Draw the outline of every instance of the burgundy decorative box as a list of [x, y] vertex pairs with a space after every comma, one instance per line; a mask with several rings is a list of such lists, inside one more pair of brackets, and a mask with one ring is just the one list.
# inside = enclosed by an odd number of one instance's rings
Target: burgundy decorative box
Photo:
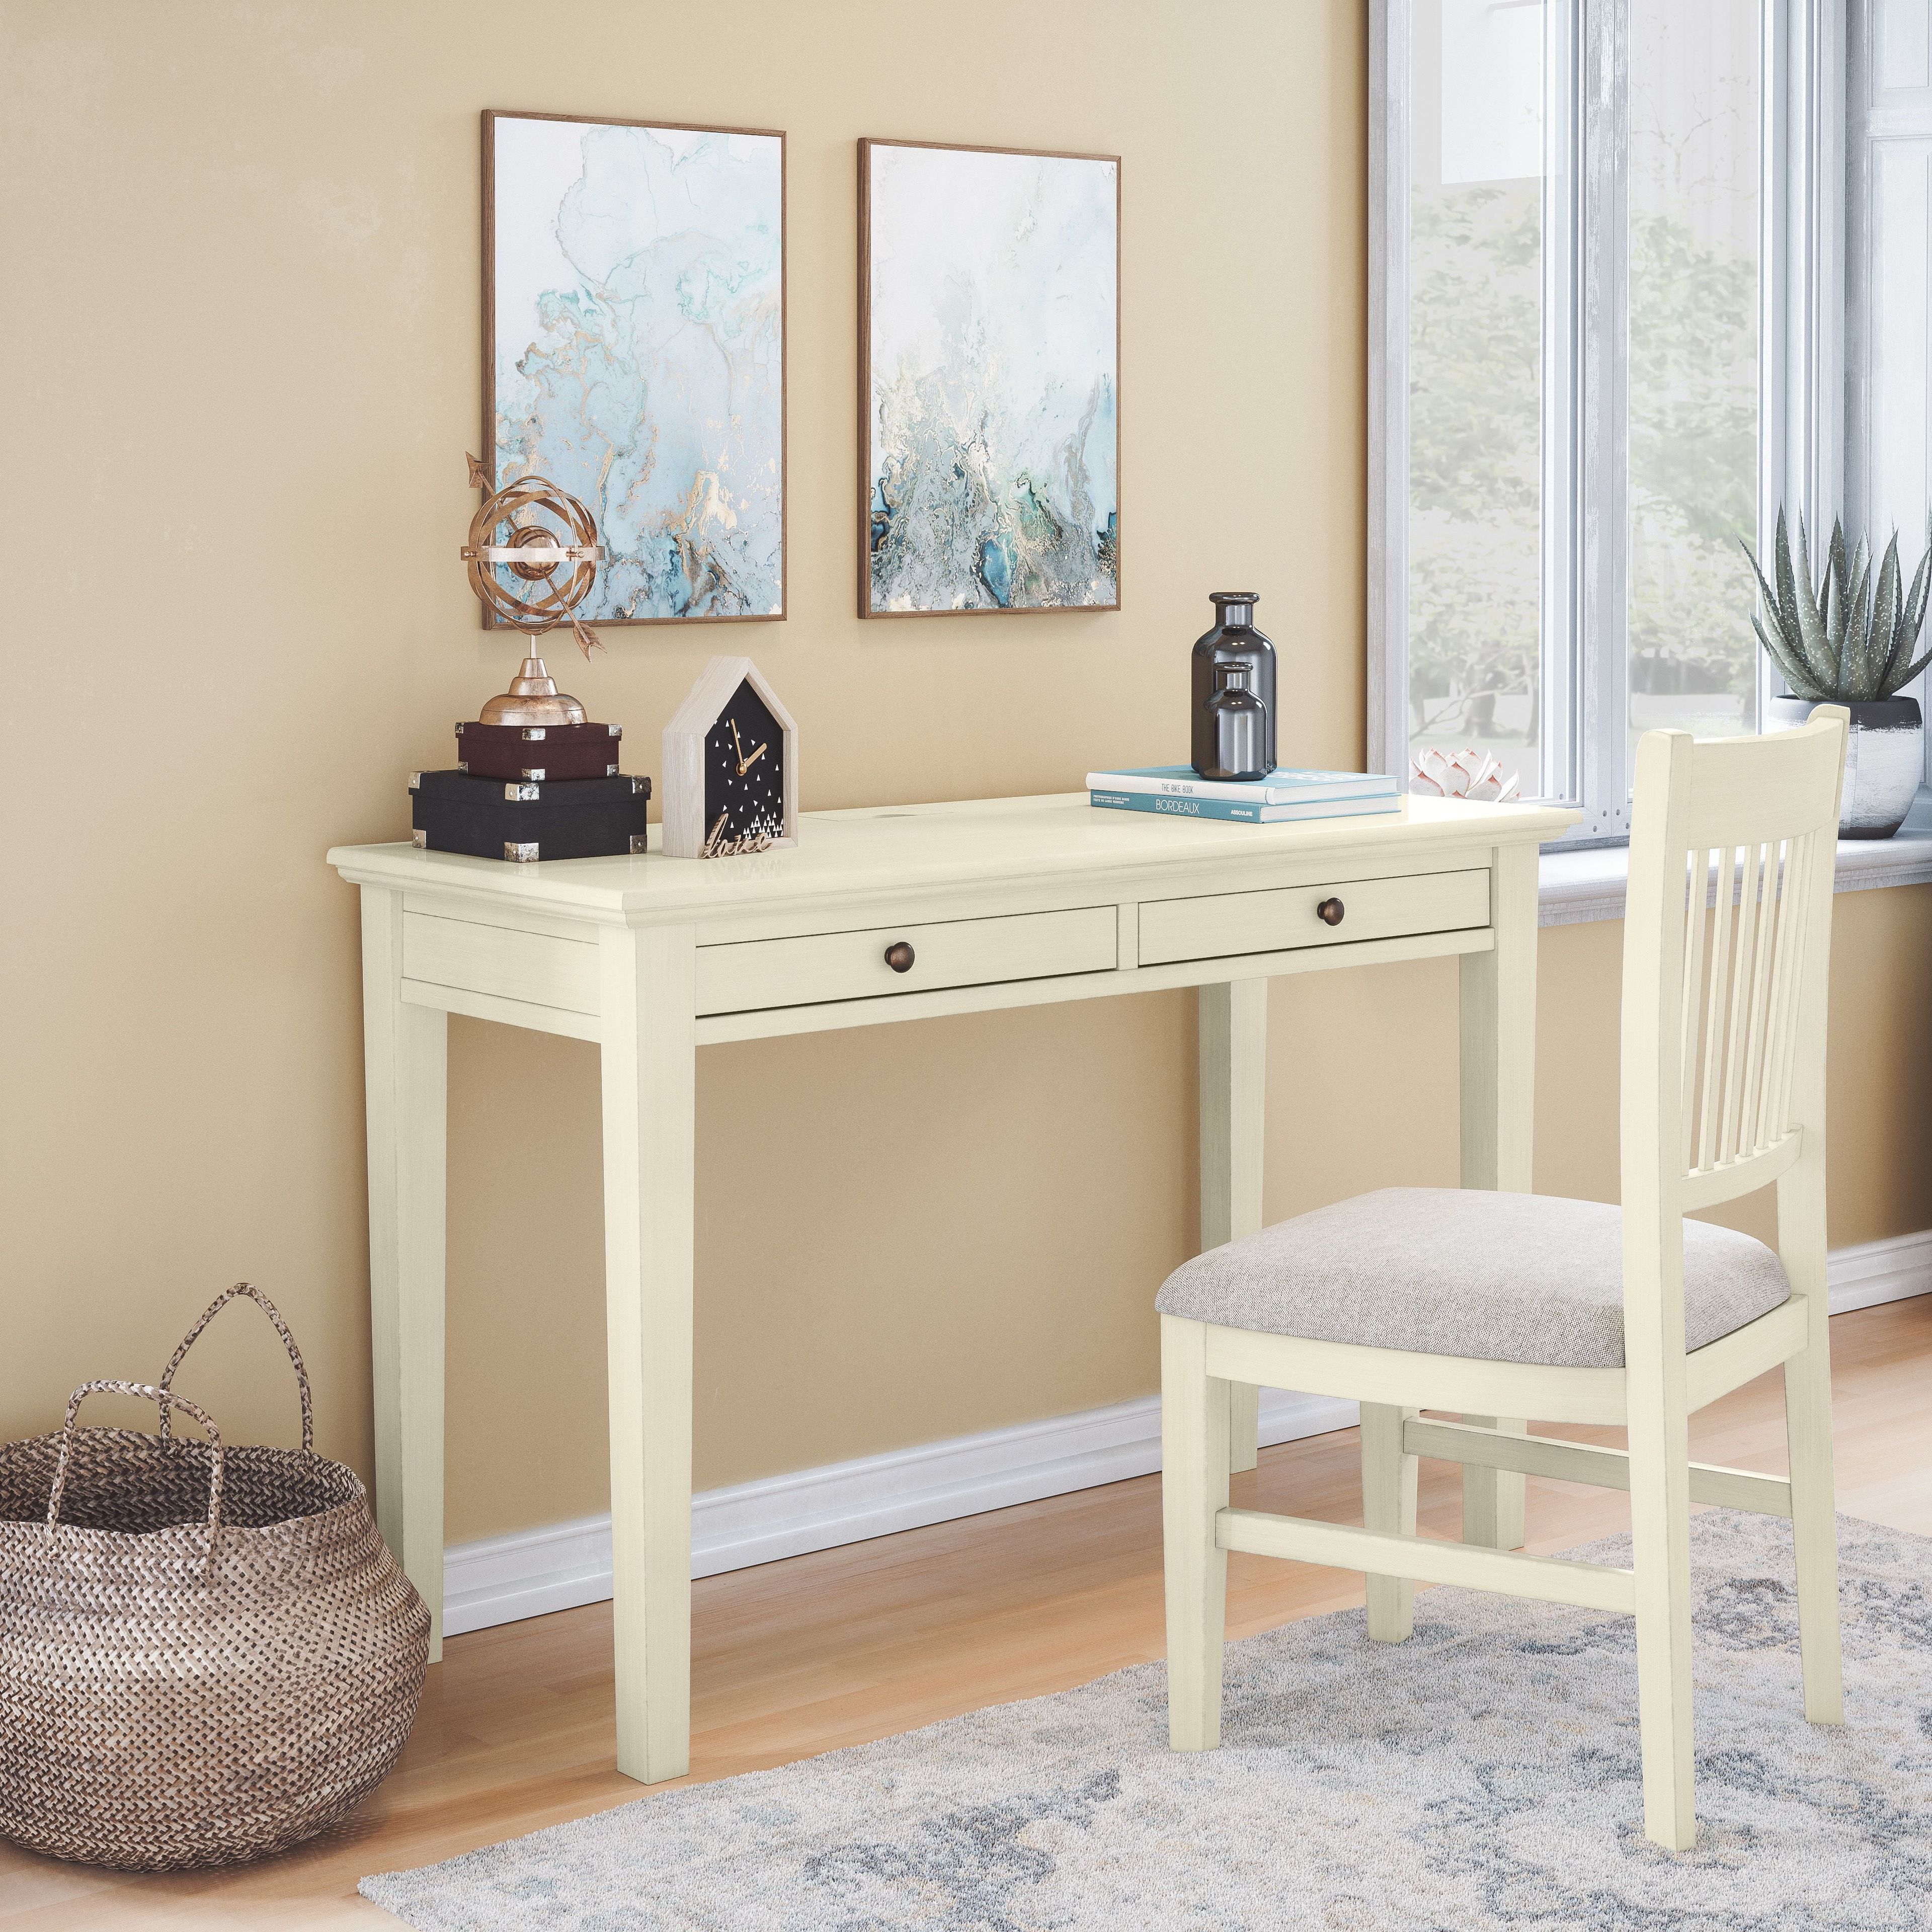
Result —
[[476, 777], [537, 782], [615, 777], [619, 775], [621, 726], [595, 723], [520, 726], [467, 722], [455, 724], [458, 770]]

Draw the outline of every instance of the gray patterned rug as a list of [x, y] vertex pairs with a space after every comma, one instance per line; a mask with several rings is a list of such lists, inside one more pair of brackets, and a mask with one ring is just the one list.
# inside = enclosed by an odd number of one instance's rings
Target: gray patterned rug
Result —
[[[1229, 1646], [1224, 1748], [1208, 1755], [1167, 1750], [1163, 1666], [1132, 1667], [1071, 1692], [1002, 1706], [777, 1770], [670, 1792], [424, 1869], [365, 1879], [362, 1892], [424, 1932], [1114, 1932], [1185, 1927], [1209, 1932], [1456, 1932], [1498, 1926], [1517, 1932], [1898, 1932], [1932, 1926], [1932, 1540], [1841, 1520], [1849, 1726], [1817, 1730], [1802, 1720], [1788, 1526], [1776, 1520], [1714, 1511], [1695, 1519], [1698, 1846], [1675, 1857], [1641, 1837], [1634, 1630], [1628, 1618], [1440, 1588], [1418, 1597], [1416, 1636], [1402, 1646], [1370, 1646], [1359, 1610], [1298, 1622]], [[1579, 1553], [1627, 1562], [1622, 1538]]]

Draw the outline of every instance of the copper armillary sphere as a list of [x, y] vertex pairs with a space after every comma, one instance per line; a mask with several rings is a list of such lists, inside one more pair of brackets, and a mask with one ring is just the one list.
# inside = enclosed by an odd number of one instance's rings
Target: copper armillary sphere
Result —
[[[488, 612], [533, 638], [567, 623], [586, 658], [602, 641], [574, 613], [589, 592], [605, 552], [598, 543], [594, 518], [580, 502], [538, 476], [525, 476], [490, 493], [490, 476], [473, 454], [468, 458], [471, 483], [488, 494], [472, 520], [467, 542], [462, 548], [472, 589]], [[558, 691], [541, 657], [527, 655], [508, 691], [484, 704], [479, 722], [530, 726], [584, 722], [586, 714], [579, 701]]]

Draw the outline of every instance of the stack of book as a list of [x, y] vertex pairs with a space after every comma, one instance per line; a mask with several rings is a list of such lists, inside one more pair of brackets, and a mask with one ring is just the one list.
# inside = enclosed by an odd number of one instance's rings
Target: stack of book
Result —
[[1089, 772], [1087, 780], [1092, 806], [1239, 823], [1271, 824], [1396, 812], [1402, 804], [1395, 778], [1388, 776], [1326, 770], [1279, 768], [1264, 779], [1250, 782], [1215, 782], [1202, 779], [1189, 765]]

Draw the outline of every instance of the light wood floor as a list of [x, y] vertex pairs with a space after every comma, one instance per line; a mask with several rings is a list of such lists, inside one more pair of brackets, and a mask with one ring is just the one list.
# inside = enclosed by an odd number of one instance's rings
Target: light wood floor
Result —
[[[694, 1780], [715, 1779], [897, 1732], [972, 1708], [1065, 1688], [1162, 1653], [1159, 1479], [1150, 1477], [703, 1581], [694, 1586]], [[609, 1606], [600, 1605], [457, 1638], [430, 1678], [415, 1733], [396, 1773], [344, 1826], [280, 1861], [225, 1874], [139, 1880], [34, 1858], [0, 1845], [0, 1924], [9, 1932], [106, 1928], [378, 1927], [396, 1922], [354, 1895], [362, 1874], [428, 1862], [640, 1797], [642, 1788], [614, 1772]], [[1932, 1296], [1838, 1317], [1834, 1322], [1839, 1496], [1845, 1512], [1932, 1534]], [[1264, 1451], [1260, 1469], [1235, 1484], [1235, 1502], [1359, 1522], [1356, 1436], [1352, 1430]], [[1360, 1576], [1238, 1556], [1231, 1559], [1229, 1633], [1236, 1636], [1364, 1601]], [[1700, 1459], [1783, 1472], [1782, 1401], [1775, 1377], [1757, 1382], [1694, 1418], [1693, 1443]], [[1626, 1525], [1623, 1495], [1532, 1480], [1529, 1548], [1549, 1552]], [[1421, 1518], [1426, 1532], [1457, 1533], [1460, 1477], [1449, 1465], [1423, 1465]], [[1618, 1431], [1574, 1430], [1577, 1437], [1614, 1442]]]

